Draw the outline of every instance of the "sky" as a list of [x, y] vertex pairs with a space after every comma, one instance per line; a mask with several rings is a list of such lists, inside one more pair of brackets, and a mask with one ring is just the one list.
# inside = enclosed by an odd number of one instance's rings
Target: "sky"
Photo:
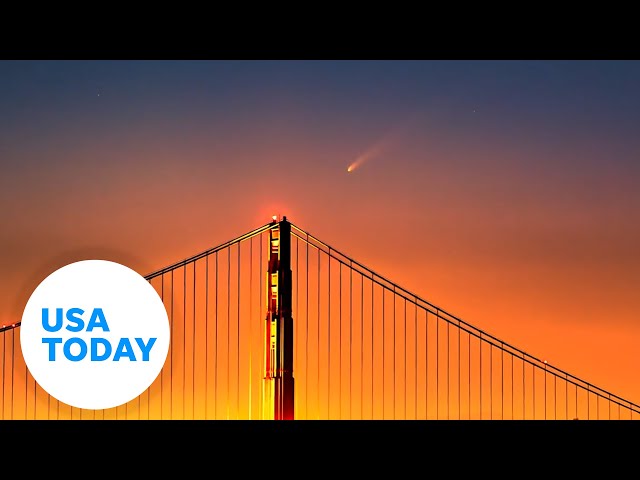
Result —
[[623, 398], [639, 403], [640, 281], [640, 136], [640, 61], [439, 60], [435, 61], [295, 61], [185, 61], [25, 61], [1, 60], [0, 71], [0, 325], [18, 322], [31, 292], [47, 274], [72, 261], [97, 257], [121, 262], [143, 275], [268, 223], [272, 214], [284, 215], [295, 224], [414, 293], [504, 341]]

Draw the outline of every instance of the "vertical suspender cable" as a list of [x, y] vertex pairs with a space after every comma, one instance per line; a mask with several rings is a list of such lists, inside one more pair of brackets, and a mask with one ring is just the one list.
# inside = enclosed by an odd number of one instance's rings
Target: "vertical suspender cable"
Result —
[[331, 268], [330, 270], [331, 263], [331, 250], [329, 247], [328, 262], [328, 311], [328, 321], [327, 354], [327, 363], [328, 367], [327, 372], [327, 418], [330, 419], [330, 385], [331, 375], [330, 364], [331, 366], [330, 357], [330, 345], [331, 308]]
[[404, 300], [404, 311], [403, 328], [404, 340], [403, 344], [404, 356], [404, 371], [403, 369], [404, 377], [404, 383], [403, 381], [404, 389], [404, 414], [403, 419], [407, 420], [407, 399], [406, 370], [407, 357], [406, 346], [406, 329], [407, 325], [406, 312], [406, 297]]
[[208, 403], [208, 349], [209, 351], [208, 342], [208, 325], [209, 321], [208, 314], [209, 288], [209, 254], [205, 258], [205, 392], [204, 401], [205, 405], [204, 412], [204, 418], [208, 420], [208, 409], [207, 411]]
[[10, 415], [10, 419], [14, 419], [14, 395], [15, 391], [14, 388], [15, 366], [15, 354], [14, 350], [15, 340], [15, 328], [12, 328], [11, 331], [12, 338], [11, 339], [11, 398]]
[[305, 251], [306, 263], [304, 271], [306, 276], [305, 284], [307, 291], [305, 297], [305, 324], [304, 347], [304, 418], [309, 419], [309, 234], [307, 234], [307, 241], [305, 244]]
[[361, 420], [364, 419], [363, 410], [363, 404], [364, 382], [363, 372], [364, 370], [363, 366], [364, 356], [364, 335], [363, 331], [364, 325], [364, 275], [361, 274], [360, 278], [361, 280], [361, 322], [360, 331], [361, 335], [360, 350], [360, 416]]
[[440, 316], [439, 311], [437, 311], [436, 320], [436, 419], [439, 419], [439, 328]]
[[482, 332], [480, 332], [479, 343], [479, 370], [480, 374], [479, 381], [479, 416], [481, 420], [482, 418]]
[[307, 236], [307, 240], [305, 244], [306, 268], [305, 267], [306, 283], [305, 281], [306, 289], [306, 294], [305, 299], [306, 303], [305, 312], [305, 326], [306, 324], [305, 333], [305, 419], [309, 419], [308, 406], [308, 396], [309, 392], [308, 387], [308, 361], [309, 357], [308, 352], [309, 323], [309, 254], [308, 233]]
[[501, 344], [500, 355], [501, 353], [501, 419], [504, 419], [504, 346], [505, 345]]
[[[172, 333], [171, 338], [175, 338], [174, 335], [174, 326], [175, 322], [174, 307], [174, 270], [171, 270], [171, 325], [171, 329]], [[170, 393], [169, 397], [170, 401], [169, 418], [172, 418], [173, 414], [173, 357], [174, 357], [173, 353], [174, 349], [172, 347], [171, 357], [170, 374], [171, 372], [170, 385]]]
[[418, 338], [417, 321], [418, 303], [417, 298], [415, 298], [414, 313], [414, 419], [417, 420], [418, 416], [418, 396], [417, 392], [418, 388]]
[[320, 415], [320, 376], [319, 372], [320, 366], [320, 306], [321, 303], [320, 298], [320, 284], [321, 280], [320, 273], [320, 267], [321, 261], [320, 250], [318, 247], [317, 254], [318, 252], [317, 267], [317, 297], [318, 301], [317, 306], [318, 306], [317, 327], [317, 335], [316, 340], [317, 346], [316, 350], [317, 358], [316, 367], [317, 373], [316, 392], [317, 410], [316, 414], [318, 420]]
[[238, 419], [240, 413], [239, 408], [240, 403], [239, 399], [240, 373], [240, 327], [241, 323], [240, 306], [241, 277], [241, 243], [238, 241], [237, 254], [238, 261], [237, 270], [237, 285], [238, 289], [237, 294], [237, 314], [238, 314], [236, 330], [237, 352], [237, 359], [236, 370], [237, 374], [236, 393], [236, 419]]
[[231, 356], [230, 349], [230, 295], [231, 281], [230, 277], [231, 265], [231, 259], [230, 257], [231, 249], [230, 245], [227, 249], [227, 331], [227, 347], [226, 354], [227, 352], [226, 364], [227, 368], [226, 383], [226, 419], [229, 419], [230, 399], [230, 360]]
[[565, 375], [565, 419], [569, 420], [568, 411], [568, 378], [566, 373]]
[[555, 374], [554, 375], [554, 419], [557, 419], [557, 410], [556, 391], [557, 387], [555, 386], [557, 385], [556, 378], [557, 378]]
[[372, 273], [371, 282], [371, 419], [375, 418], [374, 417], [374, 374], [375, 370], [374, 365], [374, 309], [374, 288], [373, 275]]
[[544, 418], [546, 421], [547, 417], [547, 378], [546, 371], [547, 373], [546, 366], [546, 362], [544, 365]]
[[[262, 283], [264, 274], [262, 270], [263, 266], [262, 262], [263, 240], [263, 233], [261, 233], [259, 243], [258, 241], [259, 263], [259, 279], [258, 281], [259, 285], [258, 300], [260, 316], [259, 317], [260, 322], [258, 331], [259, 343], [263, 349], [262, 341], [264, 341], [263, 328], [266, 328], [262, 312], [263, 306], [265, 306], [267, 299], [262, 297], [264, 293]], [[264, 359], [264, 355], [260, 355], [260, 363], [259, 361], [260, 368], [259, 375], [260, 387], [258, 390], [258, 418], [263, 418], [262, 391], [262, 377], [264, 374], [264, 367], [263, 363]]]
[[196, 394], [195, 387], [195, 376], [196, 360], [195, 356], [196, 346], [196, 267], [197, 261], [193, 261], [193, 317], [192, 340], [192, 419], [195, 419], [195, 398]]
[[514, 355], [510, 353], [511, 363], [511, 413], [512, 421], [514, 418]]
[[468, 383], [469, 381], [468, 388], [468, 419], [471, 420], [471, 334], [472, 333], [468, 332]]
[[386, 418], [385, 417], [385, 368], [384, 364], [385, 358], [385, 324], [384, 320], [385, 312], [385, 288], [383, 285], [382, 290], [382, 419]]
[[[161, 370], [160, 379], [160, 418], [163, 419], [163, 375]], [[164, 273], [160, 275], [161, 281], [161, 299], [164, 307]], [[103, 419], [104, 417], [104, 410], [103, 412]], [[166, 310], [166, 305], [165, 308]]]
[[349, 416], [349, 420], [352, 420], [352, 352], [353, 348], [352, 337], [352, 322], [353, 324], [352, 313], [353, 306], [352, 297], [352, 271], [353, 273], [351, 262], [350, 260], [349, 271]]
[[182, 401], [182, 419], [185, 419], [185, 411], [186, 381], [186, 315], [186, 308], [187, 286], [187, 279], [186, 281], [187, 274], [188, 264], [185, 264], [182, 270], [183, 270], [183, 353], [182, 351], [183, 360], [182, 393], [181, 397]]
[[394, 285], [392, 299], [393, 297], [393, 361], [392, 365], [393, 377], [393, 381], [392, 414], [393, 412], [392, 419], [395, 419], [396, 407], [396, 300], [395, 287]]
[[[5, 368], [6, 346], [6, 342], [7, 334], [3, 332], [3, 342], [2, 365], [2, 372], [1, 370], [2, 376], [2, 412], [1, 410], [2, 419], [5, 419], [4, 415], [5, 405], [4, 403], [5, 399]], [[48, 402], [50, 397], [48, 396]]]
[[217, 408], [218, 404], [217, 399], [218, 368], [218, 287], [219, 283], [218, 278], [218, 253], [216, 250], [215, 255], [215, 320], [215, 365], [214, 396], [214, 417], [217, 418]]
[[425, 368], [425, 418], [428, 419], [428, 346], [429, 342], [428, 327], [428, 311], [425, 307]]
[[249, 354], [248, 383], [248, 412], [249, 420], [251, 420], [253, 411], [252, 400], [252, 360], [253, 342], [252, 338], [253, 308], [252, 309], [253, 301], [253, 280], [252, 282], [253, 274], [252, 275], [253, 267], [253, 256], [252, 252], [253, 238], [251, 236], [249, 244], [249, 251], [250, 255], [249, 260], [249, 311], [248, 322]]
[[[296, 313], [295, 318], [292, 322], [292, 326], [294, 330], [294, 350], [293, 354], [294, 358], [293, 362], [294, 364], [294, 368], [297, 368], [299, 355], [298, 354], [299, 338], [297, 326], [293, 326], [294, 322], [299, 322], [300, 319], [299, 314], [299, 246], [299, 239], [296, 235], [296, 253], [295, 276], [295, 296], [291, 299], [295, 298], [296, 307], [295, 308]], [[299, 395], [294, 395], [294, 418], [300, 418], [299, 416], [298, 399]]]
[[393, 297], [393, 361], [392, 365], [393, 379], [393, 384], [392, 409], [392, 419], [395, 419], [396, 407], [396, 300], [395, 287], [394, 285], [392, 299]]

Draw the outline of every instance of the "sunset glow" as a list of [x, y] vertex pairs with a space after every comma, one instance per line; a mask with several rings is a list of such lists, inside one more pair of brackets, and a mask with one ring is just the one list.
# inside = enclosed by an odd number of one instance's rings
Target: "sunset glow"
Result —
[[[629, 61], [362, 61], [241, 61], [75, 62], [0, 61], [0, 222], [0, 326], [18, 323], [30, 294], [55, 269], [76, 260], [98, 258], [120, 262], [145, 275], [283, 218], [411, 293], [540, 360], [542, 370], [558, 368], [632, 402], [639, 403], [640, 279], [640, 181], [638, 124], [640, 63]], [[597, 408], [609, 414], [601, 402], [570, 404], [574, 391], [548, 381], [523, 358], [504, 356], [476, 344], [477, 337], [454, 329], [416, 316], [425, 312], [397, 297], [382, 296], [377, 283], [347, 271], [348, 261], [332, 263], [313, 246], [306, 250], [305, 238], [292, 238], [296, 381], [299, 414], [308, 418], [348, 416], [443, 416], [449, 391], [450, 415], [491, 416], [503, 398], [474, 397], [475, 388], [499, 381], [476, 368], [477, 359], [502, 365], [510, 413], [541, 416], [545, 409], [523, 402], [535, 381], [537, 397], [546, 388], [569, 406], [557, 414], [581, 417]], [[3, 378], [24, 388], [5, 389], [0, 409], [3, 415], [72, 418], [175, 417], [257, 418], [265, 405], [260, 403], [266, 302], [266, 239], [256, 237], [187, 267], [151, 281], [176, 318], [170, 360], [160, 377], [139, 400], [114, 411], [81, 412], [50, 402], [20, 362], [19, 328], [0, 335], [0, 356], [5, 355]], [[439, 389], [431, 380], [442, 375]], [[392, 403], [406, 393], [407, 402]]]

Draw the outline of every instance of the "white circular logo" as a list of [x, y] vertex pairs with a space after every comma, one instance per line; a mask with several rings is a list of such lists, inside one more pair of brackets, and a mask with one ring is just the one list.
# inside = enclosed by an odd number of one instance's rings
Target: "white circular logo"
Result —
[[167, 356], [170, 339], [169, 319], [162, 300], [150, 283], [135, 271], [118, 263], [101, 260], [84, 260], [64, 266], [46, 277], [34, 291], [26, 304], [22, 319], [20, 337], [23, 355], [29, 371], [40, 386], [53, 397], [71, 406], [86, 409], [106, 409], [121, 405], [137, 397], [151, 385], [161, 371]]

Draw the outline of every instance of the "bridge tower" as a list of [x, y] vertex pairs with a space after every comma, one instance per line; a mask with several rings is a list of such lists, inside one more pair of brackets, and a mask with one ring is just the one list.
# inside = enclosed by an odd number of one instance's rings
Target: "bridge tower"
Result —
[[263, 384], [263, 419], [294, 420], [293, 339], [291, 252], [291, 226], [285, 216], [279, 223], [274, 219], [274, 226], [270, 230], [270, 245], [267, 276], [267, 313], [266, 317], [264, 358], [265, 374]]

